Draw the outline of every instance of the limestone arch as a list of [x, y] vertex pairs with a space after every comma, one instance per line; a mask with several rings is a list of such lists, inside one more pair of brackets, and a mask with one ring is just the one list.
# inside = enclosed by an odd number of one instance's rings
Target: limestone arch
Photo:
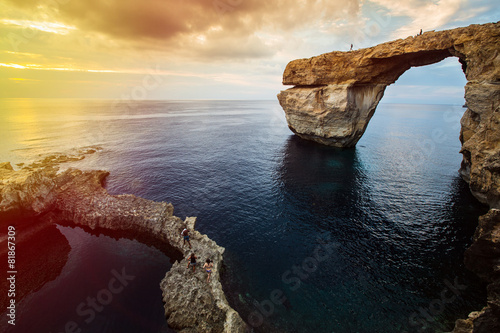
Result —
[[363, 134], [387, 86], [393, 83], [406, 71], [412, 67], [429, 65], [453, 56], [458, 58], [466, 75], [465, 98], [468, 107], [462, 118], [460, 136], [463, 158], [461, 173], [464, 179], [469, 182], [472, 191], [477, 198], [495, 208], [500, 208], [500, 37], [500, 22], [437, 32], [433, 31], [378, 45], [370, 48], [347, 52], [331, 52], [307, 59], [294, 60], [287, 65], [283, 75], [283, 84], [295, 86], [278, 94], [278, 99], [285, 112], [289, 128], [302, 138], [337, 147], [354, 147]]
[[[329, 72], [325, 78], [318, 78], [311, 84], [305, 85], [298, 85], [279, 94], [278, 98], [285, 111], [289, 127], [293, 132], [302, 138], [337, 147], [354, 147], [364, 133], [368, 124], [385, 92], [386, 87], [396, 82], [405, 72], [414, 67], [419, 67], [434, 64], [450, 57], [457, 57], [462, 66], [465, 75], [467, 75], [467, 57], [453, 48], [441, 50], [424, 50], [416, 52], [404, 53], [388, 57], [371, 57], [368, 62], [356, 57], [349, 62], [356, 62], [360, 65], [354, 69], [354, 75], [357, 79], [346, 80], [341, 84], [327, 84], [325, 80], [336, 79]], [[338, 62], [339, 53], [345, 57], [345, 52], [334, 52], [331, 62]], [[287, 68], [284, 75], [284, 83], [287, 79]], [[293, 76], [299, 73], [295, 70], [291, 70]], [[324, 62], [323, 58], [318, 62]], [[307, 72], [306, 76], [312, 74]]]

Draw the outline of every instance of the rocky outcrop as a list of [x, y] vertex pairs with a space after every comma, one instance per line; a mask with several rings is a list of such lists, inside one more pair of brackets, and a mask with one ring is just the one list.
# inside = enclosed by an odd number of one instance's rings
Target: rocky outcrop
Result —
[[13, 168], [9, 162], [0, 163], [0, 213], [3, 219], [14, 218], [27, 218], [41, 215], [43, 213], [51, 210], [56, 200], [57, 191], [55, 189], [56, 185], [54, 181], [57, 171], [54, 166], [58, 164], [63, 163], [82, 160], [86, 155], [94, 153], [102, 149], [99, 147], [88, 147], [77, 150], [75, 154], [55, 154], [47, 156], [40, 160], [26, 166], [17, 172], [13, 172]]
[[[412, 67], [428, 65], [452, 56], [458, 57], [468, 81], [465, 95], [470, 112], [470, 117], [489, 114], [499, 106], [500, 88], [498, 84], [500, 80], [500, 23], [473, 26], [438, 32], [432, 31], [416, 36], [385, 43], [373, 47], [347, 52], [333, 52], [310, 58], [291, 61], [287, 66], [283, 75], [283, 84], [296, 86], [290, 89], [280, 92], [278, 99], [284, 110], [290, 129], [303, 138], [338, 147], [353, 147], [362, 135], [382, 96], [386, 86], [395, 82], [404, 72]], [[483, 117], [478, 117], [466, 128], [473, 131]], [[465, 135], [464, 140], [468, 139], [471, 135]]]
[[457, 320], [453, 333], [500, 332], [500, 209], [492, 209], [487, 213], [479, 218], [479, 223], [474, 236], [474, 243], [469, 247], [465, 253], [465, 263], [467, 267], [489, 283], [487, 287], [487, 306], [480, 311], [471, 313], [467, 319], [463, 320]]
[[458, 321], [455, 332], [487, 332], [500, 331], [499, 317], [500, 291], [500, 253], [499, 249], [500, 227], [500, 142], [500, 22], [481, 25], [476, 25], [439, 32], [434, 31], [351, 52], [333, 52], [307, 59], [294, 60], [288, 64], [283, 75], [283, 84], [295, 86], [279, 93], [278, 99], [285, 112], [289, 128], [302, 138], [337, 147], [354, 147], [363, 134], [387, 86], [394, 83], [408, 68], [432, 64], [451, 56], [458, 57], [466, 77], [465, 96], [467, 109], [462, 118], [460, 136], [463, 159], [460, 171], [463, 178], [468, 182], [475, 197], [492, 208], [489, 213], [481, 218], [472, 247], [466, 251], [466, 265], [489, 282], [488, 291], [488, 306], [481, 311], [472, 313], [467, 320]]
[[43, 171], [38, 170], [33, 172], [29, 170], [25, 169], [15, 173], [10, 163], [2, 163], [0, 166], [0, 211], [4, 219], [12, 218], [36, 216], [51, 209], [56, 199], [54, 188], [55, 184], [52, 180], [55, 175], [55, 170], [51, 169], [47, 169]]
[[[186, 218], [184, 225], [190, 230], [190, 238], [193, 248], [182, 247], [181, 237], [175, 237], [180, 234], [182, 229], [178, 230], [172, 241], [179, 250], [184, 249], [184, 258], [194, 252], [198, 258], [198, 262], [202, 263], [208, 258], [215, 262], [210, 281], [207, 284], [207, 274], [201, 267], [197, 267], [195, 272], [188, 270], [186, 261], [176, 262], [160, 284], [163, 294], [163, 299], [165, 303], [165, 312], [168, 318], [169, 326], [181, 332], [245, 332], [245, 325], [236, 311], [229, 307], [220, 282], [220, 273], [224, 249], [206, 236], [194, 230], [196, 218]], [[211, 292], [202, 292], [209, 289]]]
[[[486, 281], [492, 283], [496, 281], [500, 282], [500, 210], [498, 209], [492, 209], [487, 213], [479, 218], [479, 223], [474, 235], [474, 243], [469, 247], [465, 253], [465, 262], [468, 268], [474, 272]], [[500, 315], [500, 304], [497, 299], [497, 301], [495, 306]]]
[[[222, 266], [224, 249], [204, 235], [195, 230], [195, 218], [188, 218], [184, 221], [173, 215], [173, 205], [163, 202], [156, 202], [131, 195], [110, 195], [101, 185], [109, 173], [105, 171], [81, 171], [73, 168], [59, 173], [53, 165], [46, 165], [40, 169], [23, 169], [15, 172], [9, 164], [2, 164], [0, 176], [0, 220], [11, 219], [16, 216], [38, 216], [43, 214], [43, 220], [53, 222], [67, 222], [88, 227], [123, 231], [139, 235], [147, 235], [170, 246], [184, 258], [193, 250], [200, 259], [211, 258], [215, 263], [210, 283], [206, 283], [206, 273], [201, 270], [193, 274], [191, 270], [186, 270], [186, 258], [176, 262], [160, 283], [165, 304], [165, 311], [169, 326], [181, 332], [245, 332], [246, 325], [238, 314], [228, 304], [218, 277]], [[187, 226], [191, 231], [192, 250], [184, 246], [180, 233]]]
[[289, 128], [300, 137], [329, 145], [340, 147], [354, 147], [362, 135], [384, 93], [386, 86], [393, 83], [407, 70], [412, 67], [432, 64], [451, 56], [458, 57], [468, 81], [465, 90], [465, 97], [468, 108], [461, 121], [462, 127], [460, 136], [462, 144], [463, 161], [461, 171], [462, 175], [470, 184], [472, 192], [479, 200], [500, 209], [500, 92], [500, 22], [437, 32], [433, 31], [417, 36], [385, 43], [369, 48], [347, 52], [332, 52], [308, 59], [294, 60], [288, 64], [283, 75], [283, 84], [296, 86], [279, 93], [278, 99], [285, 112]]

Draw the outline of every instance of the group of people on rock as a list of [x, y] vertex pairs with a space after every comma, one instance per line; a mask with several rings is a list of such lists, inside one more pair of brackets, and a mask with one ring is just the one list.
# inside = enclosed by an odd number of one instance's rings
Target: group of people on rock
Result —
[[[188, 262], [187, 267], [188, 270], [190, 266], [193, 268], [193, 272], [195, 272], [195, 270], [197, 262], [198, 257], [196, 256], [194, 252], [192, 252], [190, 256], [186, 258]], [[213, 263], [211, 259], [207, 258], [205, 264], [203, 265], [203, 269], [205, 269], [207, 273], [207, 282], [209, 282], [213, 267]], [[190, 250], [192, 247], [189, 237], [189, 231], [186, 227], [182, 232], [181, 235], [183, 236], [183, 240], [184, 240], [183, 244], [184, 246], [187, 242], [189, 246]]]

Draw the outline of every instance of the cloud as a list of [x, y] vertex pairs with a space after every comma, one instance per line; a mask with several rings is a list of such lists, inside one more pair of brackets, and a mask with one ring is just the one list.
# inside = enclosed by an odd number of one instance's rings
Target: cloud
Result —
[[28, 82], [41, 81], [39, 80], [34, 79], [20, 78], [9, 78], [9, 80], [19, 82]]
[[21, 20], [2, 19], [0, 22], [6, 25], [26, 27], [42, 31], [47, 32], [59, 34], [68, 34], [71, 30], [75, 30], [76, 28], [71, 26], [67, 26], [63, 24], [52, 22], [48, 22], [42, 21], [40, 22], [28, 20]]
[[[495, 0], [410, 0], [403, 2], [388, 0], [116, 0], [1, 0], [0, 8], [0, 51], [3, 83], [17, 84], [22, 81], [7, 78], [29, 78], [39, 80], [40, 93], [34, 88], [21, 94], [25, 96], [43, 96], [42, 92], [51, 91], [51, 96], [58, 96], [58, 90], [65, 89], [70, 96], [103, 97], [129, 92], [126, 87], [139, 85], [150, 69], [159, 67], [168, 87], [158, 89], [154, 98], [214, 98], [210, 94], [224, 99], [224, 91], [232, 91], [236, 97], [246, 97], [251, 90], [272, 99], [281, 86], [281, 76], [286, 65], [291, 59], [304, 58], [336, 50], [348, 50], [352, 42], [355, 48], [367, 47], [399, 37], [416, 34], [419, 30], [444, 29], [476, 23], [484, 23], [498, 18], [500, 13]], [[5, 89], [1, 93], [6, 96], [19, 96], [14, 88]], [[53, 87], [43, 84], [44, 80], [54, 81], [54, 77], [60, 79], [60, 84]], [[93, 76], [100, 79], [99, 83], [91, 84]], [[455, 82], [455, 77], [442, 79]]]
[[414, 35], [418, 33], [420, 29], [427, 31], [445, 27], [450, 23], [467, 20], [487, 10], [489, 6], [484, 4], [485, 1], [481, 1], [482, 6], [471, 8], [467, 0], [411, 0], [403, 1], [381, 0], [370, 0], [373, 2], [388, 9], [393, 17], [405, 17], [410, 19], [410, 22], [400, 27], [393, 32], [393, 38], [404, 38], [410, 35]]
[[20, 8], [26, 13], [32, 22], [60, 22], [65, 27], [74, 27], [82, 31], [103, 34], [111, 39], [142, 47], [155, 46], [176, 54], [182, 48], [182, 56], [186, 56], [189, 51], [192, 55], [219, 58], [257, 58], [271, 55], [274, 51], [269, 46], [269, 41], [258, 35], [259, 31], [277, 31], [283, 34], [291, 33], [298, 30], [318, 27], [335, 19], [356, 16], [360, 10], [359, 0], [304, 0], [293, 2], [282, 0], [269, 1], [263, 0], [101, 0], [78, 1], [74, 0], [7, 0], [13, 6]]

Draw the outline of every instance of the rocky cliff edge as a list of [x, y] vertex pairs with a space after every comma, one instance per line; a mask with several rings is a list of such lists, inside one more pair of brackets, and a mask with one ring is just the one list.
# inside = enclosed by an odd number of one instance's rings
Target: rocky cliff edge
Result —
[[291, 61], [283, 73], [283, 84], [295, 86], [278, 94], [279, 101], [285, 112], [289, 128], [302, 138], [337, 147], [354, 147], [363, 134], [387, 86], [395, 82], [404, 72], [412, 67], [427, 65], [438, 62], [448, 57], [457, 57], [466, 76], [465, 96], [467, 108], [461, 120], [460, 140], [462, 144], [461, 152], [463, 157], [460, 173], [469, 184], [471, 191], [476, 198], [490, 207], [490, 212], [480, 218], [473, 245], [465, 252], [465, 262], [468, 267], [488, 282], [488, 305], [481, 311], [471, 313], [468, 319], [457, 321], [454, 333], [500, 332], [500, 142], [500, 22], [440, 31], [433, 31], [350, 52], [332, 52], [310, 58]]
[[[183, 220], [173, 215], [173, 207], [170, 203], [156, 202], [131, 195], [110, 195], [101, 185], [109, 173], [105, 171], [81, 171], [73, 168], [59, 173], [53, 159], [47, 162], [15, 171], [9, 163], [0, 163], [0, 220], [2, 224], [25, 217], [42, 216], [43, 220], [51, 222], [61, 222], [84, 226], [94, 229], [98, 228], [112, 230], [127, 231], [138, 235], [142, 234], [167, 244], [178, 252], [184, 259], [175, 262], [160, 284], [163, 296], [166, 317], [170, 327], [182, 333], [197, 332], [245, 332], [246, 325], [237, 312], [229, 306], [219, 280], [223, 259], [224, 248], [219, 246], [205, 235], [200, 234], [195, 228], [196, 218], [190, 217]], [[214, 266], [211, 281], [207, 284], [205, 272], [199, 267], [196, 273], [186, 269], [186, 258], [193, 251], [202, 260], [209, 258], [213, 260]], [[183, 240], [180, 234], [185, 227], [189, 228], [193, 249], [183, 245]], [[66, 161], [63, 156], [58, 162]]]

